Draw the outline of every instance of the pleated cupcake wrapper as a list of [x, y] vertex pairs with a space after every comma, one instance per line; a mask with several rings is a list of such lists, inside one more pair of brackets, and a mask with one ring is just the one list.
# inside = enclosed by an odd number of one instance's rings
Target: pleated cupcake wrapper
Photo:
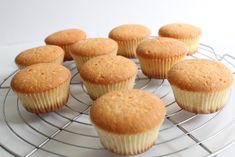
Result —
[[[93, 58], [97, 56], [78, 56], [71, 53], [71, 55], [75, 61], [78, 71], [82, 66], [82, 65], [92, 58]], [[112, 52], [111, 52], [108, 54], [106, 55], [117, 55], [117, 50], [116, 50]]]
[[77, 67], [78, 71], [79, 71], [79, 70], [85, 62], [86, 62], [92, 58], [93, 57], [84, 57], [72, 55]]
[[61, 55], [61, 56], [51, 62], [52, 63], [56, 63], [62, 65], [63, 65], [64, 55]]
[[[62, 55], [60, 56], [54, 60], [53, 60], [48, 63], [54, 63], [58, 64], [63, 65], [64, 55]], [[28, 66], [25, 66], [17, 64], [17, 65], [19, 69], [23, 69], [24, 68]]]
[[140, 56], [138, 56], [140, 63], [142, 72], [146, 75], [150, 77], [156, 78], [158, 79], [162, 79], [167, 77], [167, 74], [170, 69], [173, 65], [181, 60], [183, 60], [185, 56], [183, 54], [182, 56], [178, 56], [169, 58], [155, 59], [147, 59]]
[[186, 39], [177, 39], [183, 41], [185, 43], [189, 46], [189, 50], [188, 55], [195, 54], [193, 53], [197, 52], [199, 45], [200, 37], [196, 38]]
[[190, 112], [203, 114], [212, 113], [222, 109], [225, 103], [229, 89], [225, 89], [220, 91], [208, 92], [195, 92], [183, 90], [175, 86], [171, 86], [176, 100], [180, 107]]
[[116, 54], [130, 58], [135, 58], [136, 56], [136, 50], [138, 45], [144, 40], [145, 40], [145, 38], [143, 39], [130, 40], [124, 41], [117, 41], [118, 45], [119, 49], [118, 47], [118, 53]]
[[122, 82], [110, 84], [97, 84], [93, 83], [83, 80], [83, 82], [87, 90], [90, 97], [94, 100], [102, 95], [111, 91], [125, 89], [132, 89], [134, 85], [136, 75], [130, 78], [130, 79], [122, 81]]
[[73, 60], [72, 56], [71, 55], [71, 45], [60, 45], [60, 46], [65, 52], [64, 61], [68, 61]]
[[56, 110], [64, 106], [67, 102], [69, 94], [69, 80], [57, 87], [47, 91], [38, 93], [25, 93], [15, 92], [18, 96], [25, 109], [31, 112], [38, 113], [42, 113], [51, 112]]
[[117, 154], [122, 155], [133, 155], [142, 153], [148, 150], [155, 142], [158, 136], [158, 134], [160, 126], [145, 132], [137, 134], [117, 134], [110, 132], [104, 130], [96, 126], [94, 126], [100, 138], [100, 140], [103, 146], [107, 149]]

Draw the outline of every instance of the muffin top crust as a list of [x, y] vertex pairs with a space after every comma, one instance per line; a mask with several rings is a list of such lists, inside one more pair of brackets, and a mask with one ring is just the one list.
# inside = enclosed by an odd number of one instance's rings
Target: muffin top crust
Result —
[[158, 35], [164, 37], [168, 37], [182, 39], [187, 38], [185, 39], [199, 37], [202, 33], [201, 29], [197, 27], [190, 24], [178, 23], [171, 23], [173, 24], [168, 24], [164, 26], [162, 26], [159, 30]]
[[44, 45], [46, 46], [41, 46], [29, 49], [22, 52], [18, 55], [16, 56], [15, 61], [17, 65], [24, 66], [24, 67], [35, 64], [42, 63], [47, 63], [57, 59], [59, 57], [63, 55], [64, 55], [64, 53], [63, 49], [57, 46], [51, 45]]
[[38, 64], [35, 64], [27, 67], [21, 70], [15, 74], [11, 81], [11, 86], [14, 91], [18, 92], [27, 93], [31, 93], [44, 92], [57, 87], [66, 81], [70, 80], [71, 75], [70, 71], [68, 69], [61, 65], [53, 63], [42, 63]]
[[112, 29], [110, 33], [109, 34], [109, 38], [119, 41], [128, 40], [140, 39], [144, 39], [149, 37], [151, 32], [150, 31], [148, 28], [142, 25], [136, 24], [124, 24], [126, 25], [121, 25]]
[[109, 38], [87, 38], [89, 39], [82, 40], [72, 45], [71, 49], [72, 55], [81, 56], [94, 56], [107, 54], [115, 52], [117, 52], [118, 46], [118, 44], [113, 40]]
[[159, 37], [161, 38], [153, 39], [149, 39], [144, 41], [138, 45], [136, 53], [137, 53], [137, 56], [141, 56], [141, 57], [153, 59], [156, 58], [166, 58], [179, 56], [186, 55], [188, 51], [188, 46], [184, 43], [178, 40], [171, 38]]
[[84, 64], [81, 68], [80, 71], [80, 75], [82, 79], [93, 83], [107, 84], [120, 82], [121, 81], [125, 81], [132, 78], [133, 77], [137, 74], [137, 67], [134, 62], [129, 59], [126, 58], [121, 56], [103, 55], [91, 59]]
[[123, 90], [110, 92], [102, 96], [95, 101], [91, 108], [90, 113], [90, 118], [94, 125], [102, 129], [119, 134], [126, 134], [141, 133], [149, 130], [159, 126], [162, 122], [166, 111], [163, 103], [160, 98], [151, 93], [142, 90], [132, 89], [130, 90]]
[[65, 29], [67, 30], [62, 30], [54, 33], [45, 38], [45, 43], [51, 45], [61, 45], [61, 46], [65, 45], [69, 45], [74, 43], [80, 40], [82, 40], [86, 38], [86, 33], [83, 31], [79, 29]]

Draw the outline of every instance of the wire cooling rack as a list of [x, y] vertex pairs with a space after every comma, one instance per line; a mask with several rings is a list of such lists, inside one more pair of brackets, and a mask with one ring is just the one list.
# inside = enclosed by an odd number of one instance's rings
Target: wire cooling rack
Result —
[[[56, 112], [45, 114], [33, 114], [26, 111], [12, 91], [9, 85], [11, 79], [17, 70], [8, 76], [0, 85], [0, 89], [3, 94], [0, 106], [0, 122], [1, 126], [0, 135], [0, 145], [9, 155], [18, 156], [87, 156], [116, 156], [103, 148], [95, 131], [89, 120], [88, 114], [92, 101], [87, 94], [87, 92], [81, 81], [74, 62], [66, 62], [65, 66], [69, 68], [72, 73], [72, 77], [70, 85], [70, 99], [66, 106]], [[235, 138], [230, 137], [226, 139], [227, 135], [235, 130], [234, 124], [235, 120], [232, 97], [234, 86], [231, 91], [225, 107], [222, 111], [208, 115], [199, 115], [187, 112], [178, 107], [175, 100], [169, 84], [166, 80], [159, 80], [148, 78], [142, 74], [137, 60], [134, 60], [137, 65], [139, 70], [136, 80], [135, 88], [146, 90], [152, 92], [160, 97], [166, 103], [167, 112], [164, 122], [160, 130], [160, 133], [155, 145], [148, 151], [137, 156], [150, 156], [154, 157], [173, 156], [215, 156], [232, 146], [235, 142]], [[222, 62], [228, 66], [234, 73], [235, 69], [234, 57], [227, 54], [221, 56], [215, 53], [212, 47], [201, 43], [198, 52], [187, 58], [206, 58]]]

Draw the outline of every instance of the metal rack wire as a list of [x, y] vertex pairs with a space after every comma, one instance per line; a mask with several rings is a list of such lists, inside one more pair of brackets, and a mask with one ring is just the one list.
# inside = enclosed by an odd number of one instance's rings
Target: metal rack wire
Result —
[[[102, 153], [106, 152], [99, 142], [99, 139], [92, 126], [87, 115], [92, 102], [87, 94], [87, 92], [79, 77], [79, 72], [77, 72], [75, 64], [72, 62], [68, 62], [64, 65], [69, 68], [73, 74], [70, 85], [71, 86], [70, 99], [73, 99], [73, 102], [67, 104], [63, 109], [65, 111], [59, 111], [45, 115], [38, 114], [33, 116], [35, 121], [43, 123], [53, 128], [52, 132], [48, 133], [37, 128], [31, 120], [26, 115], [32, 116], [31, 113], [26, 112], [15, 95], [9, 96], [12, 91], [9, 85], [10, 78], [18, 71], [15, 71], [6, 78], [4, 80], [0, 85], [0, 90], [6, 90], [1, 107], [0, 105], [4, 124], [7, 128], [10, 134], [22, 142], [22, 144], [26, 144], [30, 146], [30, 148], [27, 153], [21, 154], [16, 150], [13, 150], [9, 145], [3, 144], [0, 140], [0, 146], [10, 154], [14, 156], [24, 156], [26, 157], [33, 156], [36, 152], [41, 151], [49, 155], [62, 156], [70, 156], [67, 154], [52, 150], [46, 147], [47, 144], [52, 141], [69, 147], [73, 147], [77, 148], [78, 154], [80, 150], [95, 151], [96, 155]], [[199, 123], [194, 127], [190, 129], [185, 128], [185, 125], [195, 120], [200, 115], [189, 113], [185, 114], [185, 112], [177, 106], [168, 83], [166, 80], [157, 80], [145, 77], [141, 72], [139, 67], [138, 77], [137, 75], [135, 88], [137, 88], [150, 91], [160, 96], [166, 103], [167, 113], [165, 117], [165, 121], [169, 124], [164, 124], [160, 131], [159, 139], [166, 131], [177, 129], [182, 133], [175, 136], [157, 141], [152, 150], [162, 147], [166, 148], [170, 144], [182, 138], [187, 138], [194, 142], [181, 148], [163, 153], [151, 155], [151, 156], [158, 157], [168, 156], [183, 152], [187, 150], [192, 150], [198, 147], [204, 151], [204, 156], [215, 156], [235, 144], [235, 139], [215, 150], [211, 149], [204, 143], [215, 138], [226, 130], [232, 127], [235, 123], [235, 117], [227, 124], [211, 135], [203, 139], [197, 138], [194, 133], [206, 126], [224, 111], [223, 110], [211, 115], [204, 121]], [[8, 101], [13, 97], [17, 100], [12, 105], [15, 107], [17, 115], [26, 127], [33, 133], [36, 133], [44, 138], [39, 143], [35, 143], [32, 139], [25, 138], [22, 133], [16, 130], [10, 116], [8, 116], [9, 112], [9, 105]], [[199, 52], [189, 57], [190, 58], [205, 58], [214, 59], [222, 62], [226, 62], [231, 68], [235, 68], [234, 57], [230, 55], [226, 54], [222, 56], [216, 54], [212, 47], [204, 44], [200, 44]], [[71, 142], [63, 139], [57, 138], [62, 132], [68, 134], [72, 137], [80, 137], [85, 140], [91, 141], [91, 143]], [[53, 115], [57, 117], [56, 121], [60, 121], [61, 118], [65, 123], [59, 125], [47, 118]], [[77, 129], [68, 129], [72, 125], [79, 125], [81, 128], [85, 127], [89, 131], [77, 131]], [[181, 120], [177, 120], [177, 116], [181, 116]], [[139, 66], [138, 60], [134, 60], [137, 65]], [[72, 89], [76, 87], [76, 91]], [[94, 141], [95, 144], [90, 144]]]

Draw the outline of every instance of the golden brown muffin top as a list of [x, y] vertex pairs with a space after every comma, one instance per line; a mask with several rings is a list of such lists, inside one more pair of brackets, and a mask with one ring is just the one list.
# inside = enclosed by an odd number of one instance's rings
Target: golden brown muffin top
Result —
[[118, 41], [128, 40], [139, 39], [144, 39], [149, 37], [151, 32], [150, 31], [148, 28], [142, 25], [136, 24], [124, 24], [126, 25], [121, 25], [113, 29], [109, 34], [109, 38], [111, 38]]
[[167, 78], [171, 85], [173, 85], [183, 90], [193, 91], [206, 92], [217, 91], [222, 90], [227, 88], [232, 85], [233, 80], [233, 76], [231, 72], [226, 66], [219, 62], [206, 59], [191, 59], [193, 60], [188, 60], [182, 61], [176, 64], [172, 67], [168, 73]]
[[22, 70], [21, 70], [15, 74], [11, 81], [11, 86], [13, 90], [17, 92], [28, 93], [35, 93], [47, 91], [51, 89], [55, 88], [69, 79], [70, 79], [71, 75], [70, 71], [68, 69], [61, 65], [53, 63], [42, 63], [38, 64], [35, 64], [27, 67]]
[[151, 93], [142, 90], [133, 89], [129, 90], [123, 90], [110, 92], [102, 96], [95, 101], [91, 108], [90, 113], [90, 118], [94, 125], [106, 131], [107, 131], [119, 134], [131, 134], [142, 133], [146, 131], [150, 130], [161, 125], [165, 115], [166, 110], [164, 105], [162, 101], [156, 96]]
[[45, 43], [51, 45], [69, 45], [74, 43], [80, 40], [82, 40], [86, 38], [86, 33], [83, 31], [79, 29], [65, 29], [67, 30], [62, 30], [54, 33], [45, 38]]
[[64, 53], [63, 49], [57, 46], [51, 45], [47, 45], [45, 46], [41, 46], [29, 49], [22, 52], [18, 55], [16, 56], [15, 61], [17, 65], [23, 66], [27, 66], [40, 63], [44, 63], [51, 62], [55, 60], [59, 57], [63, 55], [64, 55]]
[[137, 53], [137, 56], [141, 56], [141, 57], [153, 59], [158, 58], [166, 58], [179, 56], [186, 55], [188, 51], [188, 46], [184, 43], [178, 40], [171, 38], [159, 37], [161, 38], [153, 39], [149, 39], [144, 41], [138, 45], [136, 53]]
[[114, 40], [107, 38], [87, 38], [89, 39], [82, 40], [72, 45], [71, 50], [71, 51], [73, 55], [82, 56], [95, 56], [107, 54], [115, 52], [117, 52], [118, 46], [118, 45]]
[[181, 39], [194, 38], [199, 37], [202, 33], [201, 29], [197, 27], [190, 24], [177, 23], [173, 23], [164, 26], [160, 28], [158, 34], [163, 37], [168, 37]]
[[117, 83], [121, 81], [125, 81], [136, 75], [137, 71], [137, 67], [133, 61], [124, 57], [120, 56], [103, 55], [91, 59], [84, 64], [81, 68], [80, 73], [80, 75], [82, 79], [93, 83], [108, 84], [113, 83]]

